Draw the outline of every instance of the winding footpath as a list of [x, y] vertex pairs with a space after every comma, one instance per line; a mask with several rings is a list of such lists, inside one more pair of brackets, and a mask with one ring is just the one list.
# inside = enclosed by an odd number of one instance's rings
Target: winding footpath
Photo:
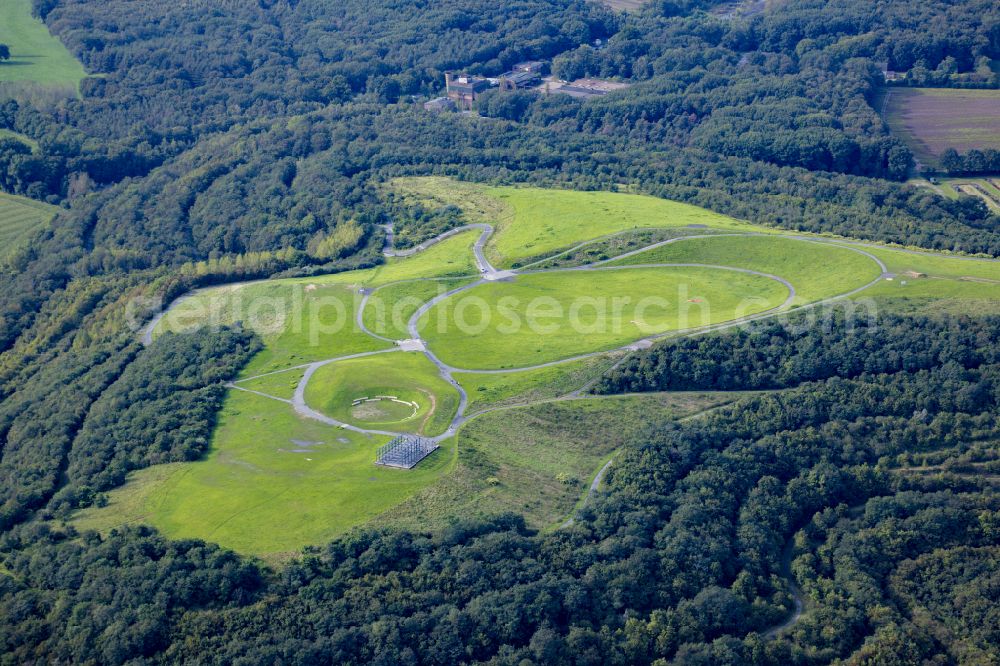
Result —
[[[481, 232], [472, 248], [478, 273], [477, 279], [438, 295], [422, 304], [407, 321], [408, 340], [395, 340], [370, 330], [364, 323], [364, 312], [370, 298], [379, 289], [399, 283], [391, 283], [365, 291], [354, 318], [359, 330], [375, 339], [396, 345], [387, 349], [335, 357], [249, 377], [227, 384], [229, 388], [249, 392], [290, 404], [300, 416], [332, 426], [367, 435], [394, 436], [402, 432], [362, 428], [327, 416], [310, 407], [305, 398], [306, 388], [316, 371], [324, 366], [342, 361], [387, 353], [410, 351], [420, 352], [437, 367], [439, 375], [455, 389], [459, 396], [459, 404], [454, 417], [443, 433], [428, 438], [438, 443], [451, 437], [470, 419], [486, 411], [466, 414], [469, 401], [468, 393], [454, 377], [455, 373], [480, 374], [506, 374], [547, 368], [614, 353], [631, 352], [650, 347], [656, 341], [672, 337], [690, 337], [741, 326], [788, 312], [797, 297], [795, 286], [785, 278], [756, 270], [709, 264], [687, 263], [659, 263], [616, 265], [622, 260], [672, 244], [694, 239], [761, 236], [786, 238], [799, 241], [831, 245], [861, 254], [877, 264], [881, 272], [877, 278], [848, 292], [800, 306], [799, 310], [817, 307], [850, 297], [865, 290], [892, 275], [881, 260], [857, 245], [789, 234], [767, 234], [756, 232], [705, 234], [681, 236], [662, 241], [607, 259], [580, 266], [539, 269], [529, 268], [551, 258], [541, 260], [520, 270], [499, 270], [486, 258], [485, 247], [495, 231], [491, 225], [483, 223], [472, 224], [452, 229], [409, 249], [397, 250], [394, 246], [394, 229], [391, 223], [384, 226], [386, 240], [383, 254], [388, 257], [410, 257], [462, 232], [477, 230]], [[639, 268], [704, 268], [720, 271], [729, 271], [762, 277], [780, 283], [789, 292], [784, 302], [767, 310], [720, 323], [678, 331], [668, 331], [643, 338], [614, 349], [596, 351], [525, 367], [492, 369], [462, 368], [450, 365], [437, 356], [420, 336], [419, 325], [421, 318], [442, 301], [489, 282], [515, 279], [518, 275], [594, 271], [626, 270]], [[240, 383], [296, 369], [305, 369], [290, 401], [244, 387]], [[180, 297], [139, 331], [145, 345], [152, 343], [154, 330], [170, 309], [205, 290], [198, 289]], [[592, 380], [566, 397], [580, 397], [596, 380]], [[559, 256], [593, 242], [589, 241], [554, 256]], [[240, 287], [265, 281], [254, 280], [236, 284]], [[595, 483], [599, 484], [603, 474], [595, 476]], [[407, 282], [430, 278], [399, 281]]]
[[[744, 268], [694, 263], [656, 263], [633, 265], [614, 265], [622, 260], [674, 243], [693, 239], [740, 236], [768, 236], [836, 246], [865, 256], [879, 266], [880, 274], [873, 280], [847, 292], [799, 306], [798, 310], [818, 307], [851, 297], [893, 276], [879, 258], [864, 249], [868, 244], [836, 241], [786, 234], [739, 233], [701, 234], [672, 238], [607, 259], [580, 266], [543, 269], [530, 268], [554, 257], [534, 262], [518, 271], [496, 269], [486, 257], [485, 248], [495, 229], [489, 224], [472, 224], [450, 230], [413, 248], [398, 251], [394, 247], [394, 230], [392, 224], [386, 224], [384, 255], [388, 257], [409, 257], [463, 232], [475, 229], [482, 231], [472, 247], [478, 274], [474, 280], [436, 296], [422, 304], [407, 321], [408, 340], [396, 340], [376, 333], [367, 328], [362, 317], [370, 297], [379, 289], [395, 284], [439, 278], [419, 278], [390, 283], [362, 292], [363, 296], [355, 316], [358, 329], [375, 339], [396, 345], [390, 348], [340, 356], [264, 373], [228, 383], [227, 387], [289, 404], [298, 415], [334, 427], [369, 436], [395, 436], [405, 433], [363, 428], [330, 417], [310, 407], [306, 400], [306, 389], [314, 374], [322, 367], [342, 361], [408, 351], [421, 353], [437, 367], [439, 375], [455, 389], [460, 399], [454, 417], [444, 432], [428, 438], [437, 443], [455, 436], [459, 429], [472, 418], [494, 411], [525, 407], [535, 404], [579, 399], [600, 377], [588, 381], [584, 386], [563, 396], [523, 404], [499, 405], [467, 414], [469, 399], [467, 391], [454, 377], [454, 373], [485, 374], [503, 374], [541, 369], [619, 352], [625, 353], [612, 367], [616, 367], [627, 358], [627, 353], [649, 347], [656, 341], [671, 337], [690, 337], [740, 326], [788, 313], [798, 295], [794, 285], [782, 277]], [[434, 307], [446, 299], [484, 284], [501, 280], [513, 280], [519, 275], [580, 271], [627, 270], [637, 268], [704, 268], [720, 271], [730, 271], [762, 277], [779, 283], [787, 289], [788, 297], [780, 304], [761, 312], [720, 323], [678, 331], [667, 331], [641, 339], [615, 349], [597, 351], [520, 368], [486, 369], [459, 368], [446, 363], [434, 353], [420, 336], [419, 321]], [[245, 387], [241, 383], [293, 370], [304, 370], [290, 400]], [[803, 611], [803, 598], [790, 572], [790, 550], [786, 549], [783, 558], [781, 575], [786, 580], [794, 602], [793, 611], [787, 619], [761, 634], [767, 639], [774, 638], [797, 622]], [[138, 332], [144, 345], [152, 344], [154, 331], [170, 309], [203, 291], [199, 289], [179, 297]], [[612, 456], [595, 474], [579, 506], [586, 506], [598, 489], [614, 460]], [[596, 241], [589, 241], [553, 256], [561, 256]], [[230, 286], [242, 286], [265, 281], [252, 280]], [[572, 525], [575, 518], [571, 515], [562, 526]], [[702, 416], [704, 411], [684, 419]]]

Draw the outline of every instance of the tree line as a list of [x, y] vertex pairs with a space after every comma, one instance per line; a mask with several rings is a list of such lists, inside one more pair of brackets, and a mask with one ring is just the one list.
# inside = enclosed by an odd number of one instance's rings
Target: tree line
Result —
[[867, 374], [912, 372], [950, 362], [965, 368], [1000, 362], [1000, 357], [989, 341], [1000, 335], [1000, 318], [925, 318], [887, 314], [878, 318], [852, 317], [839, 312], [826, 319], [814, 320], [809, 313], [749, 324], [734, 333], [708, 335], [670, 340], [634, 354], [603, 377], [592, 391], [601, 394], [653, 391], [728, 390], [768, 390], [790, 388], [802, 383], [836, 377], [849, 378]]
[[[947, 356], [924, 369], [811, 382], [785, 392], [760, 395], [685, 424], [652, 423], [629, 444], [609, 472], [606, 489], [571, 528], [535, 534], [515, 515], [458, 524], [433, 535], [369, 529], [341, 538], [274, 573], [197, 541], [168, 542], [145, 528], [128, 528], [100, 538], [33, 522], [15, 528], [0, 539], [0, 604], [6, 653], [22, 660], [36, 651], [102, 663], [120, 663], [138, 656], [158, 663], [205, 659], [217, 662], [366, 663], [629, 664], [665, 659], [681, 664], [765, 664], [878, 663], [892, 656], [947, 662], [965, 648], [995, 659], [996, 646], [987, 627], [962, 633], [962, 648], [924, 622], [912, 620], [891, 595], [900, 593], [933, 609], [940, 622], [974, 621], [974, 609], [957, 619], [948, 612], [971, 588], [960, 572], [982, 564], [982, 555], [1000, 546], [1000, 501], [987, 480], [974, 477], [915, 477], [892, 470], [897, 457], [996, 438], [1000, 372], [995, 362], [978, 365], [971, 359], [996, 333], [986, 326], [977, 340], [954, 338], [941, 344]], [[810, 613], [787, 633], [769, 640], [763, 634], [786, 618], [793, 604], [784, 565], [787, 543], [792, 542], [793, 575], [810, 594]], [[933, 590], [900, 589], [902, 574], [916, 567]], [[927, 558], [947, 556], [952, 563], [946, 572], [926, 568]]]
[[955, 149], [949, 148], [944, 151], [939, 159], [941, 168], [946, 172], [953, 175], [975, 175], [1000, 173], [1000, 150], [992, 149], [972, 149], [963, 154], [959, 154]]

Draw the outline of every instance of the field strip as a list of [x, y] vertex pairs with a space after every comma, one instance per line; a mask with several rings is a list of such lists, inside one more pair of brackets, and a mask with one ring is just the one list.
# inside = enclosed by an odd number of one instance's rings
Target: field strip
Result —
[[259, 391], [239, 386], [235, 383], [230, 382], [225, 385], [226, 387], [246, 392], [281, 402], [291, 405], [292, 401]]
[[[661, 227], [649, 227], [638, 229], [628, 229], [597, 237], [580, 243], [574, 246], [543, 258], [535, 260], [518, 268], [519, 273], [534, 266], [553, 260], [592, 245], [621, 236], [625, 236], [640, 231], [677, 231], [681, 229], [691, 229], [691, 226], [677, 228]], [[681, 236], [667, 240], [674, 241], [689, 238], [703, 238], [725, 236], [734, 236], [745, 235], [740, 233], [719, 233], [715, 234], [703, 234], [688, 236]], [[662, 241], [639, 249], [638, 253], [657, 248], [667, 241]], [[611, 261], [631, 255], [631, 252], [604, 260]], [[761, 233], [760, 235], [767, 236], [774, 235]]]
[[754, 232], [740, 233], [703, 234], [688, 236], [684, 236], [661, 241], [639, 249], [627, 252], [618, 256], [588, 264], [589, 267], [595, 267], [612, 262], [628, 258], [672, 244], [685, 240], [704, 239], [708, 238], [731, 237], [760, 236], [769, 237], [774, 235]]

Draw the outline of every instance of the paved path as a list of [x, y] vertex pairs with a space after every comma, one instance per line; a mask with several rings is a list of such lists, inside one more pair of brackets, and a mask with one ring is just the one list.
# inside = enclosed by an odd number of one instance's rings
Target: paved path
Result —
[[[439, 441], [452, 437], [464, 423], [490, 409], [466, 415], [469, 400], [467, 392], [454, 378], [454, 373], [485, 374], [500, 374], [540, 369], [618, 352], [628, 352], [649, 347], [656, 341], [670, 337], [693, 336], [740, 326], [788, 312], [797, 295], [794, 285], [782, 277], [748, 269], [716, 265], [688, 263], [660, 263], [619, 266], [610, 263], [683, 240], [732, 236], [774, 236], [809, 242], [833, 244], [865, 255], [880, 267], [882, 275], [867, 284], [846, 293], [818, 301], [800, 308], [816, 307], [852, 296], [878, 283], [888, 274], [884, 263], [867, 251], [838, 242], [786, 234], [739, 233], [690, 235], [669, 239], [608, 259], [581, 266], [561, 268], [514, 271], [502, 271], [495, 268], [485, 256], [485, 247], [494, 231], [493, 226], [483, 223], [467, 225], [450, 230], [413, 248], [398, 251], [394, 247], [394, 231], [391, 223], [385, 225], [386, 243], [383, 253], [387, 256], [398, 257], [410, 256], [467, 230], [478, 229], [482, 232], [472, 247], [480, 278], [438, 295], [421, 305], [406, 323], [411, 340], [405, 342], [408, 348], [419, 349], [437, 368], [440, 376], [456, 390], [460, 399], [454, 418], [445, 431], [431, 439]], [[668, 331], [647, 337], [616, 349], [597, 351], [557, 360], [519, 368], [481, 369], [459, 368], [446, 363], [435, 354], [421, 337], [418, 328], [419, 320], [437, 304], [460, 293], [499, 279], [515, 279], [517, 275], [577, 271], [625, 270], [637, 268], [671, 268], [694, 267], [756, 275], [776, 281], [786, 287], [788, 295], [784, 302], [765, 311], [726, 322], [679, 331]], [[365, 326], [363, 318], [364, 309], [375, 290], [365, 292], [355, 318], [358, 328], [375, 339], [396, 344], [393, 348], [337, 357], [291, 367], [239, 380], [228, 386], [291, 404], [298, 415], [336, 427], [367, 435], [395, 436], [398, 432], [362, 428], [336, 420], [309, 407], [305, 399], [306, 386], [319, 368], [332, 363], [381, 354], [403, 351], [399, 341], [374, 333]], [[290, 401], [240, 386], [239, 383], [295, 369], [305, 369]], [[148, 344], [152, 341], [152, 332], [164, 315], [164, 311], [142, 330], [143, 343]], [[578, 397], [595, 381], [589, 381], [584, 387], [567, 395], [566, 400]], [[172, 307], [202, 290], [197, 290], [174, 301]], [[595, 483], [599, 484], [607, 465], [595, 477]], [[255, 280], [238, 284], [244, 285], [263, 281]]]
[[[542, 270], [498, 271], [485, 257], [485, 247], [494, 230], [489, 224], [473, 224], [453, 229], [410, 249], [395, 251], [393, 225], [385, 225], [386, 235], [385, 255], [395, 257], [411, 256], [463, 231], [478, 229], [483, 231], [472, 248], [481, 279], [441, 294], [421, 305], [408, 321], [407, 327], [413, 343], [423, 343], [423, 353], [438, 369], [440, 376], [452, 385], [461, 398], [455, 417], [444, 432], [431, 439], [438, 442], [454, 436], [462, 425], [476, 416], [499, 410], [521, 408], [538, 403], [577, 400], [596, 380], [592, 380], [578, 390], [560, 397], [529, 403], [495, 406], [466, 415], [468, 394], [452, 375], [457, 372], [479, 374], [507, 373], [545, 368], [612, 353], [631, 351], [668, 337], [693, 336], [728, 329], [787, 313], [796, 296], [795, 287], [786, 279], [754, 270], [712, 265], [687, 263], [616, 266], [610, 264], [666, 245], [691, 239], [733, 236], [774, 236], [807, 242], [833, 245], [857, 252], [869, 258], [879, 266], [881, 275], [868, 283], [845, 293], [801, 306], [799, 310], [817, 307], [851, 297], [877, 284], [891, 274], [879, 258], [861, 248], [882, 248], [874, 244], [834, 239], [829, 240], [785, 234], [737, 233], [684, 236], [667, 240], [605, 260], [582, 266]], [[529, 274], [555, 272], [627, 269], [645, 267], [695, 267], [734, 271], [761, 276], [779, 282], [788, 289], [789, 295], [782, 304], [766, 311], [727, 322], [681, 331], [667, 331], [613, 350], [599, 351], [526, 367], [487, 370], [458, 368], [445, 363], [430, 350], [419, 335], [418, 324], [421, 317], [443, 300], [493, 280], [514, 278], [520, 273]], [[306, 387], [317, 370], [323, 366], [347, 360], [403, 351], [398, 345], [392, 348], [341, 356], [265, 373], [227, 384], [231, 388], [255, 394], [291, 405], [300, 416], [364, 435], [394, 436], [402, 433], [362, 428], [336, 420], [309, 407], [305, 399]], [[305, 370], [290, 400], [241, 386], [240, 383], [297, 369]], [[792, 542], [789, 541], [782, 558], [782, 577], [786, 579], [794, 601], [793, 611], [789, 617], [761, 634], [767, 639], [773, 638], [795, 624], [804, 612], [802, 595], [792, 576], [790, 567]], [[364, 324], [363, 313], [373, 290], [365, 293], [355, 318], [359, 329], [376, 339], [388, 342], [398, 342], [370, 331]], [[613, 462], [613, 457], [597, 471], [584, 497], [582, 507], [591, 500]], [[151, 320], [140, 332], [143, 344], [151, 345], [153, 332], [169, 308]], [[896, 248], [889, 249], [918, 255], [941, 256], [936, 253]], [[203, 291], [199, 289], [177, 298], [171, 308]], [[589, 241], [561, 253], [566, 254], [593, 242]], [[237, 283], [240, 287], [264, 280]], [[701, 412], [681, 420], [699, 417], [707, 412]], [[975, 257], [953, 257], [957, 259], [981, 260]], [[572, 525], [574, 518], [570, 517], [563, 525]], [[550, 257], [528, 265], [537, 265]], [[624, 355], [615, 366], [626, 360]]]

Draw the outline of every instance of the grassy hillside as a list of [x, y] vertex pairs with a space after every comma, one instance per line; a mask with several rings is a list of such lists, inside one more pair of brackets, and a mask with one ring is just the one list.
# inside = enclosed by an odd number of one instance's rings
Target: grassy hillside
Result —
[[[654, 333], [724, 322], [783, 304], [789, 289], [778, 280], [733, 269], [755, 271], [787, 280], [797, 288], [800, 304], [838, 297], [870, 284], [855, 296], [892, 310], [1000, 311], [1000, 262], [868, 245], [845, 247], [850, 241], [782, 233], [678, 203], [625, 194], [487, 187], [435, 178], [404, 180], [409, 196], [437, 205], [448, 197], [469, 202], [468, 221], [491, 223], [497, 231], [486, 247], [511, 263], [542, 254], [554, 254], [595, 238], [625, 232], [613, 245], [590, 247], [580, 264], [631, 251], [636, 253], [604, 270], [525, 271], [498, 282], [443, 277], [476, 273], [471, 248], [480, 231], [459, 234], [409, 257], [392, 259], [380, 267], [325, 276], [257, 282], [202, 290], [172, 307], [158, 331], [241, 322], [259, 329], [266, 346], [242, 373], [237, 389], [228, 395], [208, 458], [198, 462], [154, 467], [134, 474], [125, 486], [110, 493], [108, 506], [82, 512], [77, 525], [105, 529], [130, 522], [150, 523], [171, 537], [201, 537], [244, 552], [274, 557], [374, 521], [423, 529], [446, 523], [456, 517], [518, 511], [539, 528], [560, 524], [586, 493], [591, 479], [634, 429], [648, 420], [677, 418], [732, 399], [733, 395], [676, 395], [580, 400], [580, 393], [628, 353], [617, 351], [571, 362], [528, 368], [532, 364], [620, 347]], [[375, 450], [389, 438], [377, 433], [359, 434], [297, 415], [291, 404], [307, 363], [323, 362], [304, 388], [307, 406], [337, 420], [370, 430], [444, 433], [461, 402], [451, 379], [467, 393], [468, 403], [457, 435], [441, 442], [442, 449], [408, 472], [374, 466]], [[405, 324], [422, 304], [459, 285], [468, 289], [438, 302], [422, 319], [421, 336], [439, 359], [456, 365], [450, 379], [417, 351], [343, 360], [345, 355], [393, 348], [392, 343], [369, 336], [357, 321], [393, 340], [410, 336]], [[400, 403], [353, 405], [355, 399], [373, 394], [398, 396]], [[865, 253], [877, 256], [896, 277], [880, 280], [879, 264]], [[480, 308], [490, 309], [492, 321], [483, 327]], [[644, 263], [687, 264], [673, 267], [640, 267]], [[511, 331], [512, 315], [522, 324]]]
[[447, 445], [410, 472], [374, 466], [375, 449], [389, 438], [365, 437], [299, 418], [285, 404], [242, 391], [233, 391], [226, 401], [208, 458], [197, 462], [156, 466], [135, 473], [126, 486], [112, 493], [108, 508], [84, 511], [79, 520], [80, 527], [105, 529], [136, 522], [151, 524], [173, 538], [195, 537], [212, 540], [245, 553], [260, 554], [290, 551], [331, 538], [380, 514], [437, 478], [451, 465], [455, 447]]
[[515, 281], [484, 284], [440, 302], [421, 318], [420, 331], [432, 350], [444, 361], [461, 368], [516, 368], [568, 358], [579, 354], [614, 349], [649, 335], [710, 325], [769, 310], [781, 305], [789, 295], [786, 286], [767, 277], [713, 268], [693, 267], [689, 268], [630, 268], [521, 275]]
[[0, 258], [4, 258], [23, 243], [31, 233], [51, 220], [59, 208], [26, 198], [4, 194], [0, 194]]
[[650, 263], [691, 262], [729, 266], [756, 270], [788, 279], [796, 289], [796, 304], [803, 304], [838, 295], [867, 284], [879, 276], [881, 271], [876, 262], [860, 253], [836, 246], [786, 238], [775, 238], [764, 236], [723, 236], [715, 238], [700, 238], [684, 239], [610, 263], [614, 265], [632, 265]]
[[31, 14], [31, 0], [4, 0], [0, 5], [0, 42], [9, 45], [11, 52], [11, 60], [0, 63], [0, 83], [11, 82], [21, 83], [29, 82], [47, 86], [64, 87], [76, 90], [80, 81], [86, 74], [82, 64], [76, 60], [60, 41], [51, 35], [45, 25]]
[[[438, 375], [436, 367], [421, 354], [409, 352], [388, 354], [342, 361], [321, 367], [307, 386], [305, 397], [308, 404], [323, 413], [343, 422], [366, 428], [435, 435], [445, 431], [457, 409], [458, 396], [454, 388]], [[355, 401], [387, 395], [400, 401], [385, 400], [354, 405]]]

